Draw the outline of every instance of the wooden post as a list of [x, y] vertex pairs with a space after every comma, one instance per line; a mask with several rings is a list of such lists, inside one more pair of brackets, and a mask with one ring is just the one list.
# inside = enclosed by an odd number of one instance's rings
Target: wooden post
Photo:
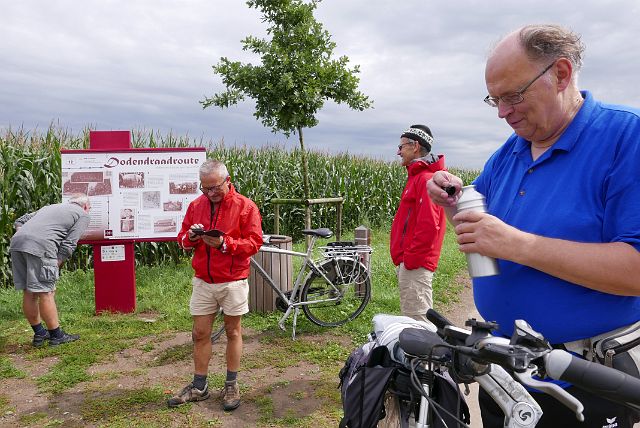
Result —
[[278, 235], [279, 233], [279, 204], [274, 204], [276, 203], [273, 204], [274, 208], [274, 234]]
[[[311, 229], [311, 205], [310, 207], [309, 202], [307, 199], [307, 205], [305, 211], [305, 229]], [[305, 248], [308, 250], [311, 240], [311, 236], [307, 235], [306, 236], [306, 244]]]
[[343, 203], [342, 201], [337, 204], [336, 211], [336, 241], [341, 241], [341, 237], [342, 217], [342, 209]]
[[[354, 240], [356, 245], [364, 245], [371, 246], [371, 230], [362, 225], [356, 228], [354, 234]], [[367, 268], [370, 272], [370, 254], [360, 254], [360, 260]]]

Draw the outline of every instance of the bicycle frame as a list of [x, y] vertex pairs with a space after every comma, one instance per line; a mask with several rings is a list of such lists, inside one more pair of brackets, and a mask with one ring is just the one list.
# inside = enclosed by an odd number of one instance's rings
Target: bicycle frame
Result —
[[[252, 257], [250, 261], [254, 269], [259, 272], [262, 277], [273, 290], [288, 307], [284, 314], [279, 320], [278, 325], [283, 331], [286, 329], [284, 324], [289, 317], [293, 312], [292, 340], [295, 340], [295, 334], [297, 322], [297, 318], [300, 308], [305, 305], [328, 302], [337, 300], [340, 298], [331, 298], [319, 300], [296, 301], [301, 288], [304, 284], [306, 279], [311, 272], [318, 274], [332, 287], [337, 291], [339, 291], [334, 284], [320, 268], [317, 263], [313, 260], [312, 255], [317, 237], [313, 235], [306, 253], [263, 245], [259, 251], [263, 252], [287, 255], [304, 258], [303, 262], [296, 276], [295, 282], [290, 294], [291, 299], [281, 290], [270, 275]], [[328, 260], [335, 259], [338, 257], [334, 256], [322, 260]]]

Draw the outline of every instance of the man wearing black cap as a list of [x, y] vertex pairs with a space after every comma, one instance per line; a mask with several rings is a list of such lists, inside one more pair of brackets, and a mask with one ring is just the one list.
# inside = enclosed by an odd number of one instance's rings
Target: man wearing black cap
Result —
[[393, 262], [397, 267], [401, 313], [414, 319], [426, 321], [426, 311], [433, 306], [432, 293], [432, 278], [437, 266], [446, 229], [446, 218], [443, 207], [433, 204], [427, 193], [426, 184], [436, 171], [445, 170], [444, 155], [433, 156], [431, 149], [434, 139], [429, 128], [424, 125], [413, 125], [402, 133], [397, 153], [401, 158], [401, 164], [407, 168], [408, 176], [407, 182], [401, 197], [400, 203], [392, 224], [390, 240], [390, 251]]

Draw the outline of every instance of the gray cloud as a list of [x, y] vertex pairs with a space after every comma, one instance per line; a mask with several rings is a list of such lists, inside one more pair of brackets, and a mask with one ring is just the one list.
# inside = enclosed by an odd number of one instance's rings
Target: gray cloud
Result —
[[[52, 120], [78, 133], [89, 124], [99, 129], [148, 129], [235, 144], [260, 145], [274, 143], [295, 148], [298, 140], [274, 134], [253, 117], [253, 104], [250, 100], [230, 109], [200, 109], [199, 100], [223, 89], [221, 79], [210, 68], [223, 56], [244, 61], [258, 62], [254, 56], [240, 50], [240, 40], [248, 35], [265, 36], [265, 26], [257, 12], [238, 0], [70, 1], [44, 2], [25, 0], [3, 4], [3, 24], [0, 28], [0, 54], [4, 60], [0, 73], [0, 127], [46, 128]], [[360, 64], [361, 90], [374, 99], [374, 108], [360, 113], [329, 101], [318, 115], [320, 125], [304, 133], [308, 148], [332, 152], [348, 151], [387, 160], [394, 160], [400, 132], [411, 123], [429, 124], [436, 137], [436, 151], [446, 154], [450, 166], [478, 168], [509, 134], [511, 129], [496, 117], [496, 112], [480, 102], [486, 94], [483, 75], [485, 58], [492, 43], [506, 33], [526, 23], [555, 22], [568, 26], [582, 34], [588, 49], [580, 79], [581, 87], [592, 90], [597, 98], [613, 103], [638, 104], [640, 90], [635, 82], [640, 58], [636, 33], [640, 7], [632, 0], [561, 2], [547, 0], [510, 2], [464, 1], [452, 2], [357, 0], [324, 0], [315, 14], [337, 43], [336, 54], [349, 56], [351, 65]]]

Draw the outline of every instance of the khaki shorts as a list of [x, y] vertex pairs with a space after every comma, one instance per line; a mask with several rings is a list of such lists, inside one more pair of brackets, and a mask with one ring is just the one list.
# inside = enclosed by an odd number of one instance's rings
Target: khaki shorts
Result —
[[248, 299], [249, 287], [247, 279], [240, 280], [223, 283], [210, 284], [199, 278], [193, 277], [192, 282], [193, 289], [190, 304], [190, 311], [191, 315], [206, 315], [215, 314], [221, 307], [225, 315], [237, 316], [245, 314], [249, 312]]
[[416, 315], [421, 320], [426, 320], [426, 311], [433, 307], [432, 292], [432, 281], [434, 273], [424, 268], [409, 270], [404, 267], [404, 262], [397, 267], [397, 273], [399, 289], [401, 314], [416, 319]]
[[36, 293], [42, 293], [55, 291], [56, 287], [56, 282], [59, 277], [59, 273], [58, 262], [56, 258], [41, 258], [25, 252], [17, 251], [11, 251], [11, 260], [13, 279], [16, 290], [25, 290]]

